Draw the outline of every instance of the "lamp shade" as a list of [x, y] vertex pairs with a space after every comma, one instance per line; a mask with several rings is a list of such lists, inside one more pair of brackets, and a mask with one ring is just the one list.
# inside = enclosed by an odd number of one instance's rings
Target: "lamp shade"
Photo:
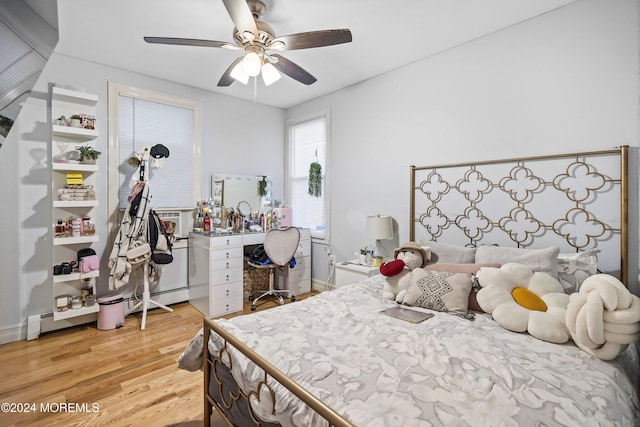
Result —
[[261, 73], [262, 71], [262, 77], [266, 87], [270, 85], [281, 78], [281, 76], [277, 69], [270, 63], [267, 62], [262, 65]]
[[373, 240], [378, 240], [391, 239], [393, 236], [393, 228], [392, 217], [390, 216], [374, 215], [376, 216], [368, 216], [367, 219], [366, 228], [368, 237]]

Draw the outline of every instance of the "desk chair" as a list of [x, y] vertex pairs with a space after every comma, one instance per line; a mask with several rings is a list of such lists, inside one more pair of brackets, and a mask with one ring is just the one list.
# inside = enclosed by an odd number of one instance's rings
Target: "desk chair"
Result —
[[281, 305], [285, 304], [281, 294], [285, 294], [290, 298], [292, 302], [295, 301], [295, 296], [292, 291], [284, 289], [274, 289], [274, 269], [282, 267], [289, 268], [289, 263], [293, 257], [298, 247], [300, 238], [300, 233], [297, 227], [288, 227], [284, 229], [271, 229], [267, 231], [264, 237], [264, 249], [271, 263], [263, 265], [248, 262], [252, 267], [260, 269], [269, 269], [269, 289], [261, 295], [254, 299], [252, 294], [249, 294], [249, 300], [252, 301], [251, 310], [256, 310], [256, 302], [260, 299], [266, 296], [276, 296], [279, 300]]

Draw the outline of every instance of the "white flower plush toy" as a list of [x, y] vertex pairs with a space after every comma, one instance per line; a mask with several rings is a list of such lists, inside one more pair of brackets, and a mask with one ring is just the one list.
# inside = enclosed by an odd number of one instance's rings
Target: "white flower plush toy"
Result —
[[487, 267], [481, 268], [476, 276], [482, 288], [477, 292], [477, 302], [486, 313], [492, 314], [494, 320], [504, 328], [516, 332], [527, 332], [538, 339], [555, 343], [566, 343], [570, 337], [566, 324], [565, 319], [569, 297], [564, 291], [559, 281], [548, 274], [539, 272], [532, 272], [530, 268], [522, 264], [516, 263], [506, 263], [499, 268]]

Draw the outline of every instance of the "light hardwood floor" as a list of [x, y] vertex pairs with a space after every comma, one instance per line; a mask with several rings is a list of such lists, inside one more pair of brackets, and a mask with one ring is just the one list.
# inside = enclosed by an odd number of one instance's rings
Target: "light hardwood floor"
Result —
[[[0, 426], [100, 426], [104, 425], [125, 426], [170, 426], [195, 427], [203, 424], [203, 376], [201, 371], [189, 372], [177, 368], [177, 359], [191, 339], [202, 326], [202, 314], [187, 303], [172, 305], [172, 314], [158, 308], [148, 312], [145, 331], [140, 331], [141, 313], [134, 313], [126, 318], [124, 327], [107, 331], [98, 330], [95, 323], [46, 334], [34, 341], [20, 341], [0, 346], [0, 403], [4, 404], [0, 413]], [[277, 306], [275, 298], [268, 298], [258, 302], [258, 311]], [[245, 303], [243, 314], [250, 314], [249, 303]], [[298, 300], [315, 294], [298, 295]]]

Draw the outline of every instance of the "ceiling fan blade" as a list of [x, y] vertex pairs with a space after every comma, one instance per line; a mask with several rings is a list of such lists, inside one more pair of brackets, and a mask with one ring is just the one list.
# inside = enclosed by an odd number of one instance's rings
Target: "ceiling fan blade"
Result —
[[335, 29], [333, 30], [325, 30], [313, 31], [295, 34], [287, 35], [275, 38], [269, 45], [280, 42], [284, 43], [283, 50], [293, 50], [327, 46], [352, 42], [352, 35], [349, 29]]
[[296, 80], [306, 85], [310, 85], [316, 82], [317, 80], [315, 77], [299, 66], [293, 62], [281, 56], [276, 54], [269, 55], [277, 60], [277, 62], [273, 63], [274, 67], [279, 71]]
[[248, 32], [253, 34], [256, 39], [258, 38], [258, 30], [252, 13], [246, 0], [223, 0], [224, 5], [236, 28], [240, 33], [244, 33]]
[[160, 44], [181, 45], [193, 46], [214, 47], [218, 48], [221, 47], [236, 46], [231, 43], [219, 41], [198, 39], [181, 38], [161, 37], [144, 37], [144, 40], [148, 43]]
[[231, 73], [235, 66], [241, 61], [242, 61], [243, 57], [239, 57], [231, 64], [223, 74], [217, 84], [218, 87], [226, 87], [231, 85], [235, 80], [232, 76], [231, 78]]

